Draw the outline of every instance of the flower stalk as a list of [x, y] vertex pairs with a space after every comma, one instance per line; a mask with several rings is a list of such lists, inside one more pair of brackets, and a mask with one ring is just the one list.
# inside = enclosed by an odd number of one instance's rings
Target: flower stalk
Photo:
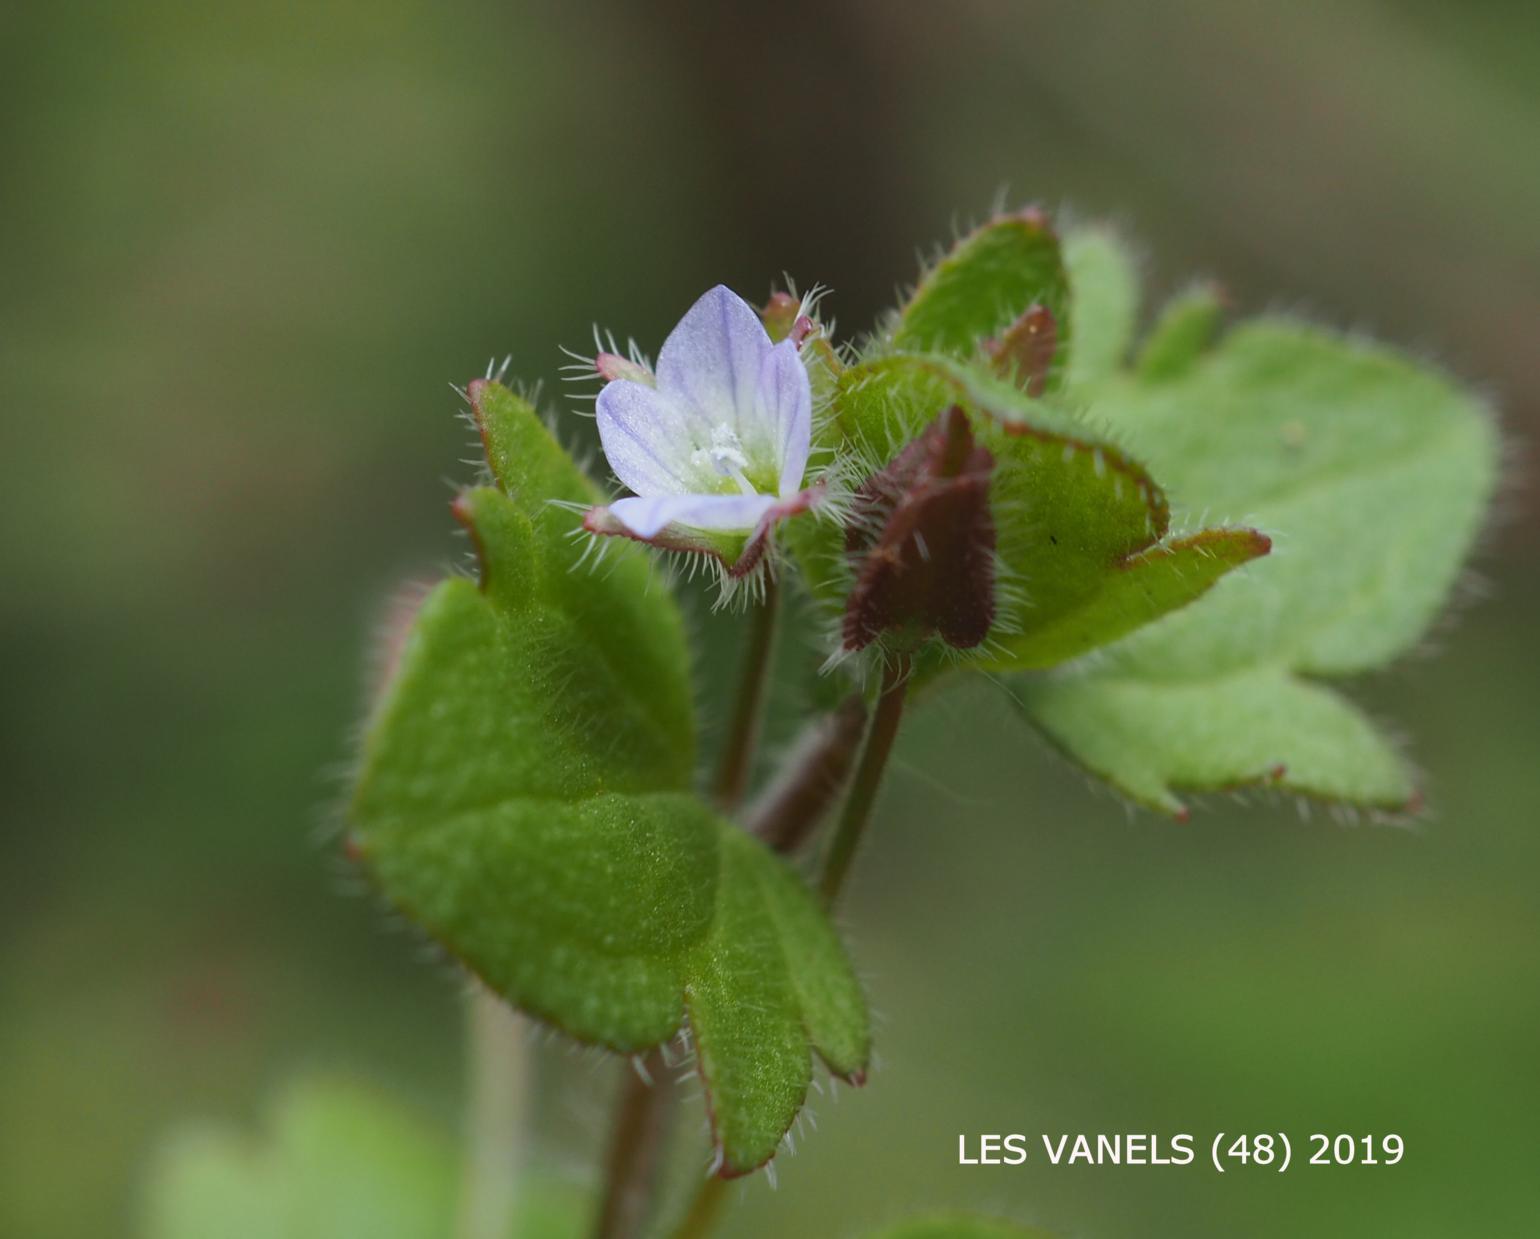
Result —
[[495, 993], [478, 987], [466, 1000], [467, 1044], [467, 1104], [466, 1143], [456, 1233], [458, 1239], [506, 1239], [513, 1224], [527, 1105], [529, 1052], [522, 1019]]
[[901, 722], [911, 667], [911, 657], [902, 652], [885, 665], [880, 696], [850, 793], [825, 853], [818, 889], [825, 906], [832, 906], [838, 897], [873, 809], [884, 771]]
[[845, 789], [864, 734], [867, 712], [863, 696], [853, 692], [834, 709], [810, 722], [787, 755], [780, 773], [746, 813], [745, 828], [778, 854], [787, 855], [797, 851]]
[[774, 574], [766, 569], [763, 601], [752, 614], [739, 685], [714, 792], [718, 803], [725, 812], [734, 812], [742, 800], [751, 774], [764, 711], [764, 704], [775, 640], [779, 607], [779, 588]]
[[629, 1070], [617, 1108], [606, 1173], [606, 1193], [593, 1234], [594, 1239], [628, 1239], [641, 1233], [651, 1207], [673, 1093], [673, 1083], [660, 1049], [653, 1049], [643, 1059], [639, 1069]]
[[712, 1232], [719, 1217], [724, 1203], [728, 1180], [713, 1175], [703, 1183], [693, 1199], [688, 1212], [673, 1234], [672, 1239], [706, 1239]]

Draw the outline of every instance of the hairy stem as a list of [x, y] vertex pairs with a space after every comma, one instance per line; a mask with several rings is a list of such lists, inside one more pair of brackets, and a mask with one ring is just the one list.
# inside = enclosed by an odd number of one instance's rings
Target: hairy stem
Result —
[[869, 819], [902, 716], [910, 669], [909, 655], [901, 655], [885, 667], [880, 696], [850, 793], [825, 853], [819, 887], [825, 906], [831, 906], [838, 897]]
[[790, 854], [800, 847], [843, 791], [855, 761], [866, 722], [866, 705], [860, 693], [852, 693], [834, 710], [810, 722], [787, 755], [780, 772], [751, 807], [745, 817], [745, 828], [777, 853]]
[[774, 643], [779, 599], [776, 578], [766, 573], [764, 601], [753, 613], [739, 684], [715, 789], [717, 801], [726, 810], [734, 810], [742, 799], [752, 770]]
[[646, 1054], [640, 1071], [628, 1070], [616, 1113], [606, 1174], [606, 1194], [593, 1235], [595, 1239], [628, 1239], [641, 1233], [651, 1205], [673, 1086], [659, 1048]]
[[528, 1046], [522, 1019], [496, 995], [479, 987], [467, 999], [468, 1102], [464, 1157], [456, 1233], [458, 1239], [506, 1239], [512, 1230], [527, 1097]]

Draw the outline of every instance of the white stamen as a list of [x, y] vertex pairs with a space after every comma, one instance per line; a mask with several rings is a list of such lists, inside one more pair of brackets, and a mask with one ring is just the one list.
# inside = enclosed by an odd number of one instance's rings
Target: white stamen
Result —
[[736, 482], [743, 494], [752, 495], [757, 493], [742, 472], [749, 464], [738, 435], [727, 423], [720, 423], [711, 431], [711, 443], [709, 448], [696, 449], [690, 456], [691, 463], [699, 468], [709, 468], [721, 476], [730, 478]]

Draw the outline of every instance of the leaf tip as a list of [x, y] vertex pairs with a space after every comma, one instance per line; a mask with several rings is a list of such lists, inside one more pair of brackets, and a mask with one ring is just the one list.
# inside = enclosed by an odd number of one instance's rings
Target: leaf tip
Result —
[[468, 382], [464, 390], [466, 399], [470, 406], [473, 418], [482, 443], [484, 456], [489, 463], [493, 458], [491, 437], [485, 410], [485, 399], [488, 389], [495, 385], [493, 381], [485, 378], [475, 378]]
[[485, 436], [486, 426], [484, 412], [484, 406], [488, 389], [496, 385], [494, 381], [484, 378], [475, 378], [466, 384], [464, 391], [466, 399], [470, 405], [478, 425]]

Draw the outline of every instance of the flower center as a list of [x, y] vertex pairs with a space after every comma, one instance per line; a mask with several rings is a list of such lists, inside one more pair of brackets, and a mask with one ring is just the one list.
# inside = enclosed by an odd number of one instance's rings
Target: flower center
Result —
[[749, 462], [738, 434], [725, 421], [712, 429], [709, 447], [696, 449], [690, 456], [691, 463], [698, 468], [710, 470], [720, 477], [733, 480], [744, 494], [751, 495], [757, 493], [744, 474]]

